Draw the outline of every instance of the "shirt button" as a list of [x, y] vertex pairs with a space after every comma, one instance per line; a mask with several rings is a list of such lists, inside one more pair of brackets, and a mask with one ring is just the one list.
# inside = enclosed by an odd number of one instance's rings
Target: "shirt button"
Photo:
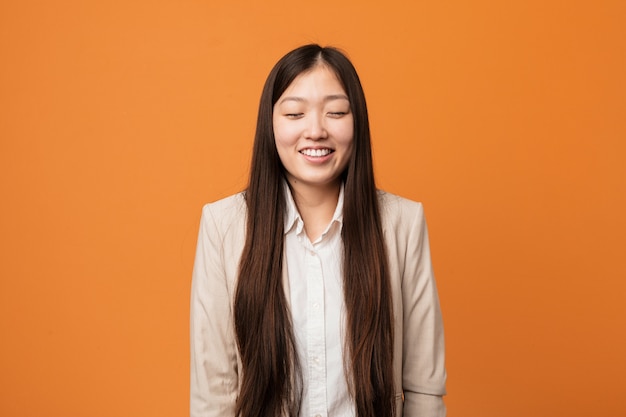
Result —
[[321, 417], [321, 415], [320, 414], [316, 414], [315, 417]]
[[319, 304], [317, 303], [313, 303], [313, 308], [317, 310], [319, 308]]

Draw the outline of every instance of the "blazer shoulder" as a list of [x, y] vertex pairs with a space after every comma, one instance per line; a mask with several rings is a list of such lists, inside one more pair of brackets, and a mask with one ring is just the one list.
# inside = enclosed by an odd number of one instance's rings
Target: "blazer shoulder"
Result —
[[424, 216], [424, 211], [422, 203], [380, 190], [379, 189], [378, 194], [379, 205], [384, 224], [395, 227], [412, 224], [416, 222], [421, 222]]
[[233, 210], [238, 210], [245, 207], [245, 192], [240, 192], [229, 196], [206, 204], [204, 207], [209, 209], [214, 212], [229, 212]]
[[212, 221], [218, 229], [224, 232], [230, 228], [234, 224], [245, 221], [246, 209], [246, 205], [244, 193], [241, 192], [204, 205], [202, 212], [202, 217], [207, 221]]

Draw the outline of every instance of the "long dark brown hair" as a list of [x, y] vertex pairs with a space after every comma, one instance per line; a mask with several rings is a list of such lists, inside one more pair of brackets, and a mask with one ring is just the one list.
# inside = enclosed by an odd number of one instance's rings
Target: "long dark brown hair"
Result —
[[234, 308], [236, 336], [243, 366], [241, 388], [237, 402], [237, 417], [298, 415], [302, 390], [302, 376], [297, 357], [291, 316], [282, 280], [284, 233], [284, 218], [286, 206], [283, 184], [285, 171], [276, 150], [272, 119], [274, 104], [297, 76], [322, 64], [334, 71], [349, 97], [354, 123], [354, 144], [348, 165], [342, 176], [344, 184], [344, 199], [342, 235], [343, 245], [343, 284], [346, 309], [346, 370], [349, 387], [354, 400], [358, 417], [390, 417], [395, 415], [393, 368], [393, 313], [387, 261], [373, 171], [368, 115], [364, 93], [355, 69], [346, 56], [334, 48], [306, 45], [291, 51], [276, 64], [265, 83], [260, 102], [249, 182], [245, 195], [247, 206], [247, 221], [246, 238], [241, 260]]

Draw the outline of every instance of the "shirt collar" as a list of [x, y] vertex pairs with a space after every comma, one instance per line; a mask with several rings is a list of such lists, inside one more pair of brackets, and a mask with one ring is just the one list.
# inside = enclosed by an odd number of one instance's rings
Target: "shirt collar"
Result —
[[284, 233], [287, 234], [297, 223], [298, 227], [297, 233], [300, 233], [303, 227], [303, 223], [300, 215], [298, 211], [290, 189], [286, 181], [283, 181], [284, 193], [287, 205], [286, 210], [286, 214], [284, 218]]
[[[303, 230], [304, 224], [301, 217], [294, 200], [290, 189], [286, 181], [283, 181], [284, 191], [287, 205], [286, 210], [286, 214], [284, 218], [284, 233], [286, 234], [291, 231], [295, 227], [296, 229], [296, 234], [300, 234]], [[342, 182], [336, 208], [330, 223], [329, 226], [324, 233], [325, 234], [332, 224], [336, 222], [341, 226], [343, 222], [344, 189], [344, 185]]]

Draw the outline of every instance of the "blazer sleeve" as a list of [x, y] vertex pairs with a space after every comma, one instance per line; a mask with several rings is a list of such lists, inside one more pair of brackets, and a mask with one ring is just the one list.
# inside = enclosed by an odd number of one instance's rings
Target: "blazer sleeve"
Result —
[[236, 345], [229, 289], [224, 264], [223, 240], [211, 209], [211, 205], [206, 205], [203, 209], [193, 271], [190, 306], [190, 346], [191, 350], [190, 385], [190, 417], [234, 416], [238, 387]]
[[445, 417], [446, 409], [442, 396], [446, 393], [445, 385], [446, 379], [443, 326], [438, 295], [432, 268], [428, 235], [422, 204], [417, 203], [412, 211], [412, 223], [409, 231], [402, 286], [403, 308], [403, 370], [402, 379], [404, 398], [404, 417]]

